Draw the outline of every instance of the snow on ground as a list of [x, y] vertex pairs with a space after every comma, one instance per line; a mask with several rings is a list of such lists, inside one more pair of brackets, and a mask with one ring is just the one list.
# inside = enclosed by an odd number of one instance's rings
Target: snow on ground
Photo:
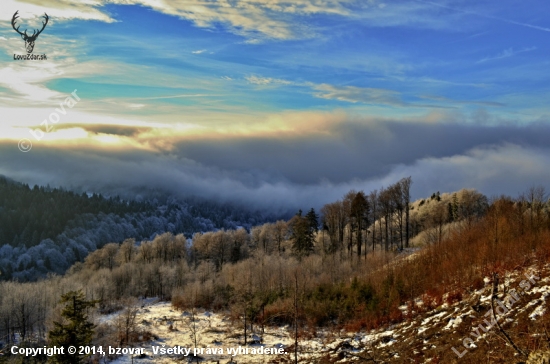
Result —
[[[195, 320], [197, 347], [206, 349], [204, 353], [198, 355], [203, 363], [293, 363], [293, 330], [289, 327], [266, 327], [263, 336], [259, 326], [254, 326], [254, 332], [248, 332], [248, 346], [244, 348], [242, 320], [232, 321], [223, 313], [206, 311], [177, 311], [169, 303], [151, 299], [141, 302], [137, 321], [142, 329], [150, 332], [156, 339], [138, 346], [145, 349], [146, 355], [140, 358], [124, 355], [111, 362], [115, 364], [136, 363], [140, 364], [186, 362], [193, 358], [193, 315]], [[378, 360], [398, 361], [408, 357], [422, 355], [427, 363], [430, 357], [441, 350], [450, 350], [451, 342], [459, 347], [464, 335], [456, 333], [459, 328], [477, 334], [471, 336], [472, 342], [468, 345], [472, 349], [478, 347], [495, 328], [485, 332], [478, 327], [480, 320], [490, 308], [491, 284], [486, 280], [486, 286], [465, 296], [461, 302], [442, 305], [430, 311], [422, 312], [406, 321], [377, 330], [356, 332], [347, 332], [340, 330], [318, 329], [314, 337], [300, 339], [298, 352], [301, 363], [319, 363], [321, 358], [327, 358], [333, 363], [366, 362], [375, 353]], [[498, 299], [503, 301], [513, 288], [520, 294], [521, 299], [506, 312], [499, 315], [500, 322], [513, 322], [523, 311], [534, 321], [547, 311], [546, 301], [550, 294], [550, 278], [542, 278], [523, 291], [518, 288], [521, 281], [528, 278], [525, 272], [511, 272], [501, 280], [498, 290]], [[191, 350], [189, 355], [175, 353], [155, 354], [153, 348], [157, 350], [171, 348], [176, 346]], [[278, 355], [250, 354], [261, 348], [275, 349], [284, 348], [288, 353]], [[248, 349], [248, 354], [230, 355], [227, 350], [240, 348], [244, 350]], [[116, 314], [97, 318], [99, 322], [114, 322]], [[550, 274], [550, 264], [544, 268], [546, 277]], [[209, 347], [212, 352], [205, 352]]]
[[[233, 323], [222, 314], [207, 311], [181, 312], [174, 309], [169, 302], [151, 302], [142, 302], [137, 318], [140, 329], [151, 332], [157, 339], [147, 343], [141, 343], [135, 346], [145, 350], [146, 355], [141, 358], [134, 354], [134, 363], [146, 364], [151, 363], [172, 363], [176, 360], [185, 362], [192, 358], [195, 338], [198, 348], [204, 348], [203, 354], [197, 353], [204, 363], [228, 363], [233, 359], [239, 363], [266, 363], [282, 355], [251, 354], [253, 351], [257, 351], [261, 348], [268, 349], [284, 349], [292, 344], [291, 334], [285, 327], [270, 327], [266, 329], [262, 338], [259, 327], [255, 327], [255, 332], [248, 335], [248, 346], [244, 348], [243, 327], [239, 322]], [[117, 364], [132, 363], [132, 355], [123, 355], [110, 363]], [[238, 349], [240, 345], [242, 351], [248, 350], [248, 354], [238, 354], [234, 356], [228, 353], [228, 349]], [[105, 318], [101, 318], [98, 320], [105, 323], [108, 319], [113, 320], [112, 314]], [[180, 347], [176, 352], [169, 352], [165, 349]], [[192, 335], [195, 329], [196, 335]], [[290, 354], [282, 354], [283, 357]]]

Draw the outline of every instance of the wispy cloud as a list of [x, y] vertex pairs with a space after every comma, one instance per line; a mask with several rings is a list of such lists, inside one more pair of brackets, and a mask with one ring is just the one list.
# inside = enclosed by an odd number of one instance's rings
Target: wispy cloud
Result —
[[14, 0], [2, 0], [2, 10], [0, 13], [0, 21], [10, 21], [14, 13], [18, 10], [21, 17], [30, 19], [35, 18], [46, 12], [50, 15], [53, 21], [58, 20], [80, 19], [87, 20], [96, 20], [106, 22], [114, 22], [115, 20], [109, 15], [102, 11], [100, 7], [102, 4], [101, 0], [83, 1], [70, 1], [72, 0], [61, 1], [47, 0], [49, 1], [33, 0], [24, 1]]
[[382, 104], [396, 106], [405, 106], [405, 103], [401, 99], [399, 92], [391, 90], [378, 88], [366, 88], [351, 86], [337, 86], [326, 84], [321, 84], [313, 87], [317, 92], [313, 94], [317, 97], [327, 99], [333, 99], [355, 103], [360, 102], [370, 104]]
[[460, 104], [469, 105], [467, 104], [476, 105], [494, 107], [501, 107], [506, 105], [500, 102], [490, 101], [468, 100], [461, 100], [449, 98], [443, 96], [435, 95], [422, 95], [421, 98], [436, 101], [452, 104]]
[[193, 54], [201, 54], [207, 51], [206, 49], [200, 49], [202, 50], [197, 50], [190, 52]]
[[489, 61], [497, 60], [511, 57], [516, 55], [522, 53], [533, 51], [537, 49], [538, 48], [533, 46], [533, 47], [524, 48], [519, 50], [515, 50], [512, 48], [505, 49], [505, 50], [497, 54], [498, 55], [490, 56], [486, 57], [476, 62], [477, 63], [483, 63]]
[[351, 21], [363, 20], [368, 22], [371, 27], [379, 27], [413, 25], [425, 28], [448, 28], [449, 24], [430, 13], [428, 6], [412, 1], [402, 1], [389, 3], [382, 0], [241, 0], [230, 1], [224, 0], [215, 1], [193, 0], [178, 1], [152, 0], [107, 0], [79, 1], [73, 0], [55, 1], [27, 0], [23, 3], [19, 0], [3, 0], [3, 8], [8, 9], [0, 14], [0, 20], [8, 21], [16, 10], [25, 15], [34, 16], [45, 11], [55, 15], [55, 19], [63, 20], [72, 19], [97, 20], [107, 22], [116, 22], [116, 16], [104, 10], [104, 5], [138, 5], [150, 8], [158, 12], [190, 21], [197, 27], [214, 29], [220, 26], [233, 33], [245, 37], [245, 43], [258, 44], [268, 40], [306, 39], [323, 34], [323, 24], [309, 22], [312, 16], [319, 15], [347, 19]]
[[23, 2], [16, 0], [2, 0], [3, 11], [0, 15], [0, 20], [9, 21], [13, 13], [18, 10], [25, 16], [35, 16], [45, 11], [55, 15], [55, 19], [74, 19], [97, 20], [107, 22], [117, 21], [104, 11], [101, 6], [112, 4], [123, 5], [139, 5], [151, 8], [162, 13], [179, 17], [193, 22], [197, 27], [212, 28], [221, 24], [228, 28], [233, 33], [242, 35], [249, 39], [261, 42], [261, 38], [276, 39], [285, 39], [306, 38], [312, 35], [311, 29], [297, 21], [295, 17], [319, 14], [326, 14], [338, 16], [348, 16], [352, 13], [347, 6], [356, 2], [355, 0], [255, 0], [221, 1], [188, 0], [178, 2], [172, 1], [146, 0], [109, 0], [77, 1], [67, 0], [62, 2], [52, 1], [30, 0]]
[[158, 100], [164, 99], [185, 98], [204, 97], [219, 96], [221, 95], [203, 94], [179, 94], [177, 95], [171, 95], [152, 97], [137, 97], [132, 99], [135, 100]]
[[42, 102], [47, 101], [58, 96], [62, 96], [57, 92], [50, 90], [42, 85], [40, 83], [54, 77], [54, 75], [50, 74], [44, 69], [40, 70], [24, 69], [10, 67], [0, 68], [0, 85], [10, 89], [15, 95], [21, 96], [23, 100], [27, 101]]
[[[245, 77], [246, 81], [250, 84], [261, 86], [293, 86], [309, 90], [311, 91], [313, 96], [317, 98], [342, 101], [355, 104], [357, 103], [380, 106], [388, 106], [396, 108], [429, 108], [442, 109], [455, 108], [456, 105], [467, 104], [487, 106], [505, 106], [502, 103], [489, 101], [463, 100], [457, 100], [436, 95], [426, 95], [406, 94], [400, 91], [390, 89], [382, 88], [334, 85], [326, 83], [318, 84], [311, 82], [302, 82], [290, 81], [282, 79], [253, 75]], [[423, 99], [437, 101], [440, 103], [434, 104], [427, 104], [418, 102]]]
[[285, 85], [289, 85], [293, 83], [291, 82], [286, 80], [274, 78], [264, 77], [253, 75], [249, 76], [246, 76], [245, 79], [249, 82], [247, 83], [258, 85], [268, 85], [272, 84]]
[[420, 3], [429, 4], [438, 7], [447, 9], [466, 14], [470, 14], [488, 19], [496, 20], [510, 24], [521, 26], [546, 32], [550, 32], [550, 28], [544, 27], [539, 26], [527, 23], [521, 22], [516, 21], [495, 16], [489, 14], [485, 14], [477, 12], [448, 6], [436, 3], [430, 1], [420, 0], [414, 0]]
[[178, 16], [191, 21], [197, 26], [207, 28], [223, 25], [232, 32], [243, 36], [254, 42], [260, 42], [262, 38], [285, 40], [285, 39], [306, 38], [312, 35], [312, 30], [295, 19], [299, 16], [321, 14], [329, 14], [339, 16], [348, 16], [351, 12], [347, 6], [357, 1], [353, 0], [256, 0], [218, 1], [188, 0], [181, 2], [173, 2], [153, 0], [101, 0], [104, 4], [109, 3], [142, 5], [166, 14]]
[[[48, 49], [48, 60], [37, 62], [7, 62], [0, 64], [0, 86], [10, 90], [10, 96], [9, 104], [29, 107], [29, 100], [32, 106], [39, 106], [65, 96], [60, 92], [50, 89], [46, 83], [59, 78], [65, 78], [82, 77], [102, 71], [103, 67], [98, 62], [84, 61], [78, 64], [72, 54], [81, 51], [79, 46], [53, 35], [48, 35], [47, 37], [41, 38], [34, 51]], [[0, 42], [0, 52], [10, 55], [24, 51], [24, 42], [18, 37], [11, 37], [5, 42]]]

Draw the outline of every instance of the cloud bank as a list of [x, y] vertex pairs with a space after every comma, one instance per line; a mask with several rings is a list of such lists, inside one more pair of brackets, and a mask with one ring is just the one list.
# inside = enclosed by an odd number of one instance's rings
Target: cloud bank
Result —
[[[403, 177], [413, 176], [412, 194], [416, 198], [427, 196], [436, 191], [452, 191], [464, 188], [475, 188], [488, 195], [510, 194], [516, 195], [534, 184], [550, 185], [550, 148], [547, 143], [550, 137], [550, 126], [543, 124], [492, 126], [449, 122], [431, 123], [416, 121], [397, 121], [354, 118], [344, 114], [334, 114], [316, 124], [316, 130], [296, 132], [289, 136], [280, 131], [256, 135], [176, 136], [157, 150], [137, 150], [133, 148], [111, 149], [90, 144], [58, 146], [53, 142], [41, 144], [37, 141], [31, 153], [20, 153], [10, 140], [0, 143], [0, 173], [24, 182], [63, 186], [86, 191], [99, 191], [112, 194], [135, 195], [149, 189], [158, 189], [179, 196], [194, 195], [279, 211], [311, 207], [320, 208], [323, 204], [340, 198], [351, 189], [370, 191], [392, 183]], [[141, 133], [151, 133], [150, 129], [90, 126], [86, 132], [133, 139]]]

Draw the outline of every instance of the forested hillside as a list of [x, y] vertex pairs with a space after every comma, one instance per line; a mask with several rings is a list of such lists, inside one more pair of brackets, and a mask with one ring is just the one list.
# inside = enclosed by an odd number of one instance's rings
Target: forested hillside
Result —
[[131, 237], [139, 241], [166, 232], [177, 234], [183, 233], [189, 236], [196, 232], [204, 232], [219, 229], [233, 229], [241, 226], [249, 229], [256, 224], [277, 219], [272, 214], [247, 210], [243, 207], [191, 198], [184, 201], [169, 197], [159, 198], [139, 202], [122, 200], [118, 197], [105, 197], [100, 194], [76, 193], [61, 189], [36, 186], [32, 187], [12, 181], [0, 176], [0, 280], [33, 280], [43, 276], [50, 272], [61, 274], [74, 263], [83, 260], [89, 253], [111, 242], [121, 242]]
[[140, 203], [133, 201], [124, 202], [118, 198], [105, 198], [99, 194], [88, 195], [84, 193], [80, 195], [73, 192], [61, 189], [38, 186], [31, 188], [27, 185], [10, 181], [0, 175], [0, 242], [16, 247], [22, 246], [28, 248], [37, 245], [46, 238], [54, 238], [66, 228], [69, 221], [82, 214], [88, 214], [111, 213], [118, 216], [123, 216], [128, 213], [134, 213], [150, 210], [151, 206], [147, 203]]
[[[139, 310], [136, 298], [170, 301], [174, 309], [190, 313], [198, 308], [225, 313], [235, 331], [226, 333], [232, 339], [243, 337], [240, 343], [247, 344], [250, 331], [261, 336], [266, 327], [285, 326], [296, 350], [308, 350], [299, 341], [315, 340], [328, 335], [349, 335], [366, 338], [370, 330], [388, 330], [391, 341], [395, 341], [388, 326], [413, 321], [424, 330], [427, 322], [421, 318], [457, 304], [464, 297], [487, 296], [489, 283], [499, 286], [495, 277], [519, 276], [525, 271], [543, 269], [550, 258], [550, 203], [543, 187], [534, 187], [516, 198], [504, 196], [490, 199], [472, 189], [450, 193], [434, 193], [426, 199], [411, 202], [407, 192], [412, 180], [404, 179], [375, 192], [351, 191], [340, 200], [323, 206], [321, 216], [313, 209], [297, 212], [292, 218], [255, 226], [248, 231], [242, 228], [195, 233], [191, 236], [167, 232], [142, 241], [130, 239], [109, 242], [72, 266], [64, 276], [54, 276], [35, 283], [0, 282], [0, 338], [4, 336], [4, 345], [23, 342], [30, 346], [48, 343], [46, 334], [59, 311], [55, 310], [60, 297], [70, 291], [82, 291], [79, 297], [95, 301], [98, 315], [113, 314], [121, 319], [98, 324], [94, 344], [139, 346], [155, 340], [160, 329], [147, 322], [139, 324], [134, 320]], [[409, 350], [401, 344], [386, 350], [388, 342], [376, 335], [370, 346], [362, 344], [353, 349], [357, 358], [386, 358], [378, 362], [400, 362], [453, 359], [452, 338], [443, 330], [435, 336], [442, 350]], [[525, 355], [542, 347], [538, 334], [550, 317], [546, 310], [536, 308], [542, 321], [527, 320], [528, 315], [518, 315], [519, 325], [502, 324], [501, 330], [520, 346]], [[478, 343], [484, 350], [472, 351], [466, 362], [477, 363], [489, 352], [493, 362], [508, 363], [515, 351], [501, 342], [489, 339]], [[90, 219], [72, 221], [81, 234], [89, 232], [102, 221]], [[114, 226], [101, 225], [112, 233], [123, 221], [110, 214]], [[171, 336], [188, 335], [191, 329], [177, 330], [170, 326]], [[338, 362], [341, 358], [338, 353], [323, 358], [327, 364]], [[134, 316], [131, 326], [120, 321]], [[467, 314], [477, 321], [475, 310]], [[528, 292], [536, 301], [538, 292]], [[288, 356], [279, 362], [291, 362]]]

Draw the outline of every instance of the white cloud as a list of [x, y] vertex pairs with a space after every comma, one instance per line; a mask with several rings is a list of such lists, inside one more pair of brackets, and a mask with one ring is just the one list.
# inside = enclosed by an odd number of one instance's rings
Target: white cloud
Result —
[[[313, 184], [302, 184], [259, 171], [242, 172], [206, 165], [186, 158], [163, 154], [140, 154], [139, 158], [133, 157], [133, 163], [128, 163], [128, 154], [112, 151], [106, 153], [77, 146], [81, 153], [66, 153], [43, 147], [38, 155], [38, 147], [28, 154], [19, 153], [16, 146], [0, 145], [0, 173], [24, 182], [76, 187], [96, 191], [106, 190], [111, 193], [130, 193], [144, 187], [157, 188], [183, 195], [194, 194], [206, 197], [242, 203], [255, 207], [273, 210], [278, 209], [319, 208], [324, 204], [338, 199], [351, 189], [369, 191], [388, 185], [406, 176], [412, 176], [413, 183], [412, 192], [415, 198], [425, 197], [436, 191], [448, 192], [466, 188], [475, 188], [488, 195], [510, 194], [514, 196], [534, 184], [550, 184], [550, 178], [546, 168], [550, 162], [548, 150], [521, 147], [511, 144], [498, 147], [473, 149], [465, 153], [449, 157], [421, 159], [412, 164], [395, 166], [386, 174], [370, 179], [355, 179], [339, 183], [323, 181]], [[21, 162], [28, 168], [20, 169]]]
[[202, 50], [197, 50], [190, 52], [193, 54], [201, 54], [207, 51], [206, 49], [200, 49]]
[[349, 10], [344, 6], [356, 0], [242, 0], [230, 2], [226, 0], [215, 1], [189, 0], [176, 2], [167, 0], [89, 0], [85, 1], [63, 0], [59, 1], [53, 0], [2, 0], [2, 11], [0, 15], [0, 21], [9, 22], [16, 11], [27, 21], [33, 21], [45, 12], [49, 14], [53, 22], [57, 20], [72, 19], [97, 20], [107, 22], [117, 21], [104, 11], [102, 7], [109, 4], [132, 5], [140, 5], [148, 7], [165, 14], [176, 16], [193, 22], [196, 26], [208, 28], [221, 24], [225, 26], [234, 33], [242, 35], [248, 38], [250, 43], [261, 42], [263, 38], [274, 39], [283, 39], [302, 38], [311, 36], [311, 30], [295, 20], [296, 16], [319, 14], [349, 15]]
[[21, 68], [15, 69], [9, 66], [0, 69], [0, 85], [3, 86], [20, 95], [27, 101], [46, 101], [61, 95], [59, 93], [48, 89], [44, 86], [38, 83], [43, 82], [53, 76], [47, 74], [47, 70], [30, 68], [22, 69]]
[[415, 188], [417, 195], [425, 196], [437, 190], [448, 192], [458, 190], [462, 188], [475, 188], [490, 196], [493, 195], [506, 194], [514, 196], [526, 190], [529, 186], [537, 184], [550, 185], [550, 176], [547, 167], [550, 162], [550, 150], [533, 147], [524, 147], [513, 144], [506, 144], [499, 146], [474, 148], [463, 154], [440, 158], [428, 158], [422, 159], [411, 165], [402, 165], [397, 167], [385, 178], [389, 181], [394, 180], [399, 177], [411, 175], [415, 184]]
[[46, 12], [52, 17], [53, 22], [57, 19], [74, 19], [95, 20], [107, 22], [111, 22], [115, 21], [111, 17], [100, 10], [99, 7], [103, 2], [90, 0], [82, 1], [63, 0], [59, 1], [53, 0], [30, 0], [26, 1], [14, 0], [2, 0], [2, 10], [0, 13], [0, 21], [11, 21], [13, 14], [18, 11], [21, 18], [29, 21], [36, 20]]
[[243, 43], [248, 44], [258, 44], [262, 43], [262, 40], [255, 38], [251, 38], [253, 39], [248, 39]]
[[[45, 48], [48, 59], [44, 61], [14, 61], [0, 66], [0, 86], [10, 90], [9, 99], [4, 105], [8, 104], [28, 107], [28, 102], [33, 100], [33, 106], [38, 106], [50, 103], [65, 96], [59, 92], [49, 89], [45, 84], [50, 81], [61, 78], [74, 78], [92, 74], [105, 70], [105, 67], [98, 63], [89, 61], [77, 62], [72, 55], [80, 51], [79, 45], [54, 36], [50, 35], [46, 38], [39, 39], [35, 47], [35, 53], [41, 53]], [[10, 55], [25, 53], [23, 41], [18, 37], [9, 37], [7, 42], [0, 42], [0, 50]], [[74, 90], [67, 90], [68, 94]]]
[[405, 103], [401, 100], [399, 92], [387, 89], [373, 88], [367, 88], [351, 86], [337, 86], [326, 84], [320, 84], [313, 87], [314, 90], [319, 91], [314, 94], [317, 97], [327, 99], [333, 99], [355, 103], [360, 102], [370, 104], [382, 104], [396, 106], [405, 106]]
[[322, 29], [322, 25], [313, 25], [306, 20], [312, 15], [328, 15], [348, 18], [367, 22], [369, 26], [380, 27], [410, 25], [426, 28], [453, 29], [458, 16], [443, 18], [434, 10], [433, 5], [416, 1], [405, 1], [386, 3], [381, 0], [235, 0], [218, 0], [214, 1], [194, 0], [173, 1], [169, 0], [88, 0], [84, 1], [66, 0], [2, 0], [3, 11], [0, 15], [0, 20], [9, 21], [13, 13], [18, 9], [23, 17], [37, 17], [45, 12], [51, 15], [54, 21], [60, 19], [79, 19], [112, 22], [117, 21], [103, 10], [103, 6], [110, 4], [127, 5], [141, 5], [162, 13], [179, 17], [187, 20], [199, 27], [210, 28], [222, 25], [232, 32], [246, 37], [245, 43], [254, 44], [261, 43], [267, 39], [287, 40], [313, 37]]
[[249, 83], [257, 85], [267, 85], [274, 84], [285, 85], [289, 85], [293, 83], [291, 82], [286, 80], [273, 78], [256, 76], [257, 75], [246, 76], [245, 78]]
[[145, 104], [128, 104], [127, 106], [130, 108], [136, 109], [140, 109], [146, 106]]
[[103, 3], [134, 4], [146, 6], [163, 13], [180, 17], [192, 21], [196, 26], [208, 28], [220, 24], [225, 25], [233, 32], [247, 37], [253, 42], [260, 42], [262, 38], [279, 39], [307, 38], [312, 35], [311, 30], [301, 24], [303, 22], [296, 21], [296, 17], [317, 14], [330, 14], [342, 16], [349, 16], [350, 12], [346, 5], [356, 3], [356, 0], [240, 0], [234, 1], [222, 0], [216, 1], [188, 0], [179, 2], [164, 0], [102, 0]]

